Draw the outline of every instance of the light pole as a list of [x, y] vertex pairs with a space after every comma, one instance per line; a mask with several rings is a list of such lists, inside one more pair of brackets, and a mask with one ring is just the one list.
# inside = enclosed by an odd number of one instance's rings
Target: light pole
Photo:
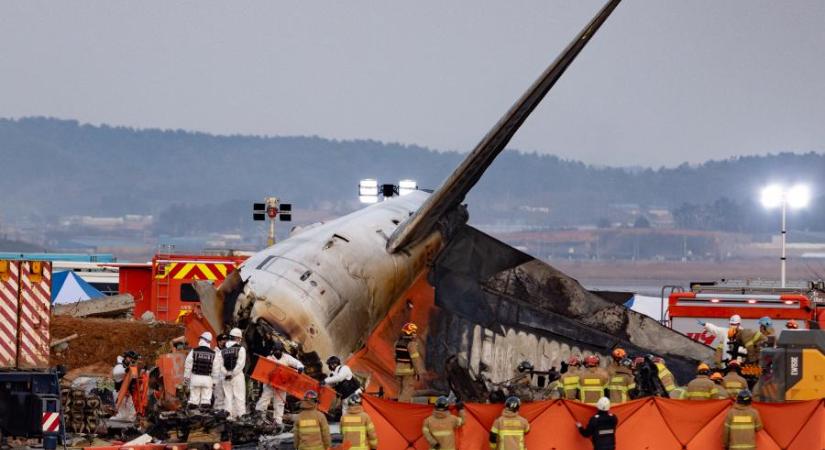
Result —
[[764, 188], [761, 195], [761, 201], [764, 207], [768, 209], [779, 207], [781, 208], [781, 233], [780, 237], [781, 245], [781, 288], [786, 287], [786, 237], [787, 233], [786, 224], [786, 214], [788, 206], [794, 209], [804, 208], [808, 205], [810, 198], [810, 191], [808, 187], [803, 185], [796, 185], [790, 188], [786, 188], [780, 185], [771, 185]]
[[291, 204], [285, 203], [281, 203], [279, 198], [275, 197], [266, 197], [263, 203], [253, 203], [253, 220], [258, 221], [263, 221], [269, 218], [269, 230], [267, 242], [268, 247], [275, 244], [275, 223], [276, 217], [282, 221], [291, 221], [291, 212], [292, 214]]

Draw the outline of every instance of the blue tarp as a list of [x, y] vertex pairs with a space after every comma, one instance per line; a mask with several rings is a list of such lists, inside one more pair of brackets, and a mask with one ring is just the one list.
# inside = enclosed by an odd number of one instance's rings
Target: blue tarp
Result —
[[72, 271], [61, 271], [53, 274], [52, 281], [51, 299], [52, 303], [59, 304], [72, 303], [96, 298], [105, 297], [102, 293], [77, 275]]

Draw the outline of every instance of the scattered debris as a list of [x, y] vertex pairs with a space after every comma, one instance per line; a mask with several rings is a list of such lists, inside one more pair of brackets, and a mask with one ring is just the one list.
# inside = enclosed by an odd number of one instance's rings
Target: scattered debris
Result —
[[130, 316], [135, 305], [134, 298], [129, 294], [120, 295], [110, 296], [67, 304], [58, 304], [54, 305], [53, 312], [55, 316], [90, 317], [96, 317], [117, 318]]

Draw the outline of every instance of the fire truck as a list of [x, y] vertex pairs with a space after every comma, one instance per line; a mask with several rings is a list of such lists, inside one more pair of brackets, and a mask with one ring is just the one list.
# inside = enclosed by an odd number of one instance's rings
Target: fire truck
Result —
[[244, 255], [220, 256], [203, 255], [159, 254], [153, 257], [151, 263], [124, 264], [111, 264], [119, 268], [119, 294], [131, 294], [135, 301], [134, 318], [141, 318], [147, 311], [152, 313], [157, 320], [173, 322], [194, 311], [198, 304], [199, 298], [192, 285], [194, 281], [207, 280], [219, 285], [233, 270], [248, 257]]
[[699, 321], [711, 323], [727, 328], [730, 316], [736, 314], [742, 317], [742, 328], [758, 329], [757, 320], [766, 316], [772, 319], [777, 332], [782, 329], [787, 321], [793, 319], [804, 329], [818, 329], [825, 325], [825, 281], [811, 282], [787, 283], [784, 288], [770, 282], [754, 281], [724, 281], [705, 283], [704, 282], [692, 283], [689, 291], [676, 291], [671, 293], [668, 300], [668, 311], [671, 327], [696, 340], [713, 347], [718, 344], [714, 335], [706, 332]]

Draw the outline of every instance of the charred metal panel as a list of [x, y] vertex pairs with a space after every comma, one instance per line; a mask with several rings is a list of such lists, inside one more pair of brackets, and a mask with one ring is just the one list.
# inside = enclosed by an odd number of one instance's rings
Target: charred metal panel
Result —
[[484, 362], [494, 373], [488, 375], [496, 381], [506, 379], [520, 359], [531, 359], [541, 371], [556, 366], [571, 353], [609, 355], [613, 347], [622, 346], [632, 354], [652, 353], [663, 356], [680, 381], [691, 379], [697, 360], [710, 360], [713, 355], [710, 348], [697, 343], [651, 319], [601, 298], [584, 289], [578, 282], [553, 268], [469, 226], [461, 228], [436, 261], [430, 276], [430, 282], [435, 288], [435, 301], [439, 311], [433, 319], [427, 345], [427, 367], [444, 374], [444, 362], [451, 354], [465, 358], [472, 370], [478, 370], [478, 362]]

